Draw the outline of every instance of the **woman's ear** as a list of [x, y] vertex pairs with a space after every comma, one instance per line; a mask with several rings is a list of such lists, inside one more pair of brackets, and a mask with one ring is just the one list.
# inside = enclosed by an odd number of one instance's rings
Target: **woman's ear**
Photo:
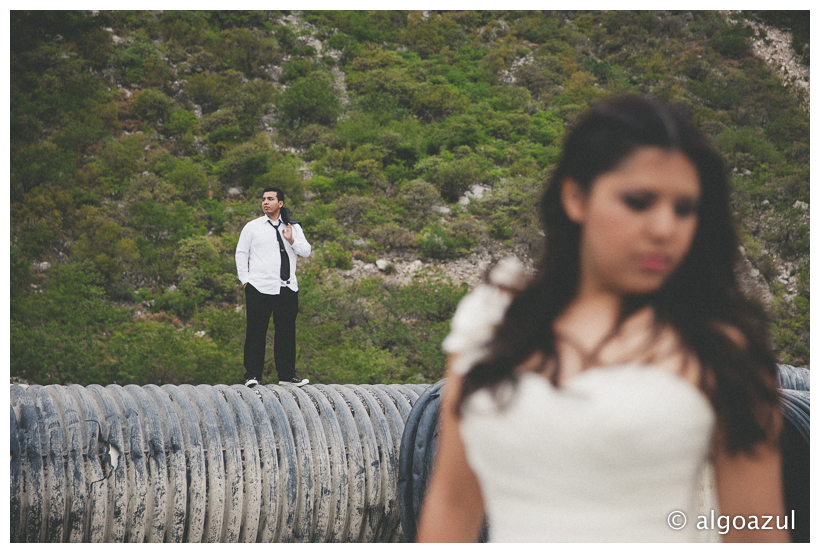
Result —
[[578, 183], [567, 176], [561, 183], [561, 192], [560, 197], [562, 206], [568, 218], [573, 222], [577, 224], [581, 224], [585, 218], [586, 204], [586, 193]]

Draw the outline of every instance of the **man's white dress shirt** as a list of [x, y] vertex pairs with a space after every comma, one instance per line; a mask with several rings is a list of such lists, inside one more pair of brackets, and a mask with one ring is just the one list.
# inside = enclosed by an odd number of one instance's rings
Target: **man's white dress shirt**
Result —
[[[296, 256], [307, 257], [311, 254], [311, 246], [307, 241], [300, 225], [291, 224], [293, 245], [282, 235], [282, 240], [290, 262], [290, 280], [285, 284], [280, 277], [280, 261], [279, 243], [275, 232], [282, 233], [286, 227], [281, 221], [281, 217], [276, 221], [271, 221], [266, 214], [247, 223], [241, 232], [235, 254], [238, 277], [242, 284], [251, 283], [260, 293], [274, 295], [279, 294], [282, 286], [286, 286], [295, 291], [299, 291], [296, 276]], [[278, 231], [273, 225], [279, 225]]]

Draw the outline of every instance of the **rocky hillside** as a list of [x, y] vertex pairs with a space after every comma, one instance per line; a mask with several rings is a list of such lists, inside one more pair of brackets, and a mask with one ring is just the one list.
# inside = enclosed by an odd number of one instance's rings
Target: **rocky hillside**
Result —
[[541, 186], [557, 157], [564, 131], [591, 102], [614, 92], [652, 93], [686, 110], [724, 154], [731, 169], [735, 207], [743, 239], [741, 281], [772, 313], [772, 335], [782, 363], [809, 365], [809, 145], [807, 15], [796, 12], [173, 12], [16, 12], [11, 14], [11, 306], [12, 377], [33, 382], [234, 382], [240, 374], [244, 328], [243, 301], [231, 257], [243, 224], [260, 213], [257, 197], [264, 186], [279, 185], [314, 246], [314, 255], [300, 266], [300, 369], [316, 382], [436, 381], [445, 361], [438, 347], [457, 301], [495, 260], [512, 253], [532, 266], [540, 239], [535, 206]]

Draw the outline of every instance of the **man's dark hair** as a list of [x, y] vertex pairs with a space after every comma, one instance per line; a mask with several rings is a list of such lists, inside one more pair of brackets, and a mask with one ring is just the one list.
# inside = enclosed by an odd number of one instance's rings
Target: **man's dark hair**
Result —
[[284, 206], [285, 197], [285, 193], [280, 188], [273, 186], [267, 186], [262, 192], [263, 197], [266, 192], [275, 192], [277, 195], [277, 200], [282, 201]]

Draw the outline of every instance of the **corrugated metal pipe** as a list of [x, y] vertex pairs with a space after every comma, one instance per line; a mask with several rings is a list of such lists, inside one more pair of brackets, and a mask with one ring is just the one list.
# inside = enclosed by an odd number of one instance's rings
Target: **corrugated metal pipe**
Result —
[[[780, 364], [778, 376], [784, 420], [781, 436], [782, 468], [786, 513], [795, 512], [795, 529], [791, 531], [792, 542], [808, 542], [810, 534], [810, 373], [809, 369]], [[446, 380], [441, 380], [432, 386], [418, 399], [406, 423], [400, 451], [398, 505], [404, 535], [408, 542], [415, 539], [424, 496], [431, 475], [439, 433], [438, 424], [440, 403]], [[486, 542], [488, 534], [486, 523], [478, 540]]]
[[403, 429], [413, 405], [429, 385], [373, 385], [243, 386], [169, 385], [11, 386], [10, 542], [403, 542], [397, 504], [398, 460]]

